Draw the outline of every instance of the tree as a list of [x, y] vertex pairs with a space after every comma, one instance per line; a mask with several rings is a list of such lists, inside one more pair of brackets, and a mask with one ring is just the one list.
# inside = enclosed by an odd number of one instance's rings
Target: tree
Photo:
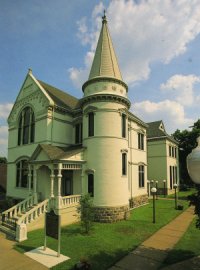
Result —
[[7, 162], [7, 158], [5, 157], [0, 157], [0, 164], [6, 164]]
[[87, 234], [88, 234], [92, 227], [94, 218], [93, 201], [90, 195], [91, 194], [87, 194], [83, 196], [82, 196], [80, 200], [80, 205], [77, 209], [77, 210], [80, 215], [81, 220], [81, 224]]
[[196, 193], [192, 194], [193, 195], [188, 196], [189, 202], [190, 200], [190, 205], [194, 205], [195, 207], [194, 213], [197, 215], [196, 226], [196, 228], [200, 229], [200, 185], [196, 185], [196, 189], [197, 189]]
[[192, 127], [192, 130], [185, 130], [181, 131], [178, 129], [171, 135], [178, 141], [179, 145], [179, 159], [180, 177], [180, 181], [181, 183], [190, 184], [192, 183], [189, 175], [187, 170], [186, 159], [189, 153], [191, 153], [192, 149], [193, 149], [197, 146], [197, 142], [196, 140], [199, 135], [200, 137], [200, 119], [197, 121], [196, 121]]

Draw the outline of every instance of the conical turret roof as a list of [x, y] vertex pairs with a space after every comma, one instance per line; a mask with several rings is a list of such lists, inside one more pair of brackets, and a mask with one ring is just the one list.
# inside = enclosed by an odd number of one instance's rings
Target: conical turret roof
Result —
[[94, 58], [88, 80], [90, 80], [97, 77], [109, 77], [117, 79], [122, 81], [122, 78], [115, 53], [112, 42], [109, 32], [107, 24], [107, 20], [105, 14], [102, 18], [102, 26]]

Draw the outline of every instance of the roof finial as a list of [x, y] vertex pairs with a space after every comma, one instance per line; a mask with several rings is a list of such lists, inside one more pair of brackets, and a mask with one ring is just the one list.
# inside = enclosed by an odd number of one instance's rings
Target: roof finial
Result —
[[106, 12], [104, 8], [104, 16], [102, 18], [102, 23], [107, 23]]
[[30, 67], [28, 70], [29, 75], [30, 74], [32, 74], [32, 69]]

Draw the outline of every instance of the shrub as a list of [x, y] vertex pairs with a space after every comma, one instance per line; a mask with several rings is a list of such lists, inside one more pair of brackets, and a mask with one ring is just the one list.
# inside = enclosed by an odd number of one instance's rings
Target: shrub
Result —
[[87, 234], [88, 234], [92, 227], [94, 218], [94, 214], [93, 201], [90, 195], [91, 194], [87, 194], [83, 196], [82, 196], [80, 200], [80, 205], [77, 209], [77, 210], [80, 215], [81, 220], [81, 224]]

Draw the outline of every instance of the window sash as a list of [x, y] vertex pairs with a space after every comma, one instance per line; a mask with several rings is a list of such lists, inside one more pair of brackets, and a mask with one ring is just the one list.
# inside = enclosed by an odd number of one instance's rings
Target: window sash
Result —
[[139, 187], [144, 187], [144, 166], [143, 165], [139, 165]]
[[125, 138], [126, 138], [126, 115], [124, 114], [122, 114], [122, 119], [121, 117], [122, 125], [122, 137]]
[[94, 198], [94, 175], [92, 174], [88, 174], [88, 192], [92, 198], [93, 196]]
[[92, 112], [88, 114], [88, 136], [94, 136], [94, 113]]
[[127, 154], [126, 153], [122, 153], [122, 175], [127, 175]]

